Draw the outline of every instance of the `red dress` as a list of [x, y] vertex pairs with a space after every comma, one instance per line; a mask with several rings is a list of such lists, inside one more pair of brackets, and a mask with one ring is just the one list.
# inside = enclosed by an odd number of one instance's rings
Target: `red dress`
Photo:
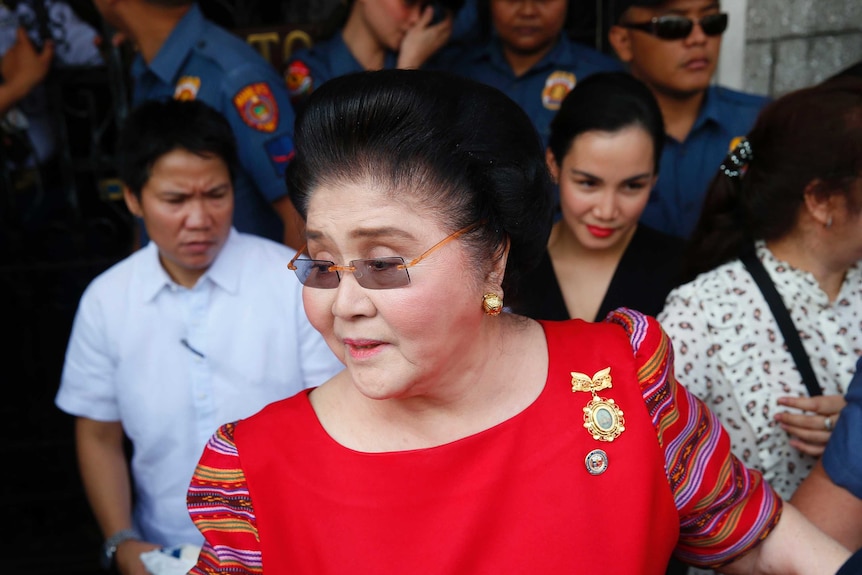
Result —
[[[253, 417], [224, 428], [214, 438], [203, 457], [189, 494], [191, 515], [208, 540], [195, 573], [224, 573], [232, 565], [250, 573], [264, 568], [267, 574], [448, 574], [551, 573], [662, 574], [684, 528], [692, 540], [681, 546], [681, 554], [694, 553], [714, 563], [727, 561], [757, 543], [778, 517], [779, 502], [765, 485], [731, 458], [727, 437], [693, 399], [672, 401], [680, 388], [666, 384], [669, 367], [666, 339], [660, 329], [640, 317], [642, 326], [628, 324], [629, 333], [612, 324], [588, 324], [578, 321], [544, 323], [550, 358], [548, 378], [542, 394], [521, 413], [489, 429], [451, 443], [427, 449], [372, 454], [353, 451], [334, 442], [320, 425], [305, 392], [269, 406]], [[624, 412], [624, 431], [612, 442], [596, 440], [584, 425], [584, 409], [592, 394], [572, 391], [572, 371], [592, 375], [609, 366], [613, 387], [596, 392], [599, 397], [612, 400]], [[584, 459], [595, 449], [603, 450], [606, 470], [593, 475]], [[667, 435], [674, 426], [688, 433]], [[639, 316], [620, 315], [620, 324]], [[672, 435], [675, 449], [663, 444]]]

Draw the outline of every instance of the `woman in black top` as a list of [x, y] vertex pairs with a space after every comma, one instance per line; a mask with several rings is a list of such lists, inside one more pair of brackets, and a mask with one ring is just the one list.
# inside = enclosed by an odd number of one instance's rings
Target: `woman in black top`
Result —
[[596, 322], [618, 306], [630, 307], [654, 316], [662, 309], [666, 295], [677, 283], [683, 244], [681, 240], [637, 224], [658, 175], [658, 168], [664, 137], [663, 118], [654, 97], [642, 83], [625, 73], [601, 73], [583, 80], [567, 96], [553, 122], [546, 156], [549, 168], [560, 188], [561, 219], [553, 226], [545, 256], [537, 269], [520, 288], [521, 300], [515, 311], [539, 319], [561, 320], [575, 317]]

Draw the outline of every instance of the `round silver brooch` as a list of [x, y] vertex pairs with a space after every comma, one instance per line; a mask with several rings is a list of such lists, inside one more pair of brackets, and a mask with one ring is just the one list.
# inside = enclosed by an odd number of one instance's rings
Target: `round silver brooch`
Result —
[[592, 475], [599, 475], [605, 472], [608, 466], [608, 456], [602, 449], [595, 449], [588, 453], [585, 459], [585, 465], [588, 472]]

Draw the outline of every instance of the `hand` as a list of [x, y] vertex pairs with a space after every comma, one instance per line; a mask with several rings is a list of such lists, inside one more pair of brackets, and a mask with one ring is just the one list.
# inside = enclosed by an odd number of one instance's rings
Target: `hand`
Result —
[[117, 568], [122, 575], [150, 575], [140, 558], [141, 554], [151, 550], [160, 548], [160, 546], [152, 543], [135, 540], [128, 540], [121, 543], [117, 548], [115, 556]]
[[[802, 410], [809, 413], [797, 413], [783, 412], [775, 414], [775, 419], [780, 423], [781, 427], [791, 435], [790, 445], [808, 455], [821, 456], [841, 411], [846, 404], [843, 395], [825, 395], [814, 397], [781, 397], [776, 401], [781, 405]], [[827, 426], [827, 417], [831, 424]]]
[[42, 52], [38, 53], [23, 28], [18, 28], [16, 34], [16, 40], [8, 51], [3, 55], [0, 67], [3, 77], [3, 83], [13, 89], [18, 99], [22, 98], [28, 94], [33, 87], [43, 80], [49, 71], [54, 51], [53, 42], [45, 41]]
[[419, 68], [436, 52], [446, 44], [452, 32], [452, 15], [448, 14], [446, 18], [437, 24], [430, 25], [434, 11], [432, 6], [426, 6], [419, 20], [406, 34], [401, 43], [396, 67], [404, 69]]

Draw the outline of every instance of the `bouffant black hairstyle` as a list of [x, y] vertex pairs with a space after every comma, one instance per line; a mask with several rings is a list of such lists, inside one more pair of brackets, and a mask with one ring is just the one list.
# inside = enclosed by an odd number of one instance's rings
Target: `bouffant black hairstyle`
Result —
[[464, 238], [470, 246], [478, 269], [488, 269], [489, 262], [509, 248], [505, 278], [502, 285], [508, 299], [515, 297], [521, 275], [531, 271], [545, 250], [552, 220], [552, 189], [540, 138], [522, 109], [500, 91], [474, 81], [442, 72], [411, 70], [384, 70], [346, 75], [332, 79], [315, 91], [298, 117], [295, 126], [296, 156], [288, 169], [288, 187], [292, 201], [302, 216], [306, 216], [310, 196], [322, 185], [366, 180], [376, 182], [396, 196], [428, 209], [451, 232], [478, 221], [484, 224]]

